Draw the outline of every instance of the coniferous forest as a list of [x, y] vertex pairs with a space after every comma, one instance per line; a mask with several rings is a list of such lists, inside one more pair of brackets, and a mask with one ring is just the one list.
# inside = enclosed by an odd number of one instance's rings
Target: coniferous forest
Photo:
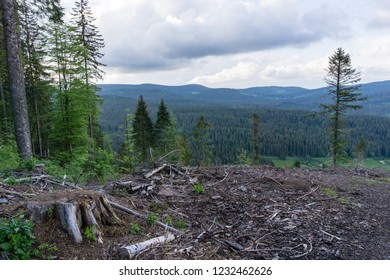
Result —
[[[5, 163], [1, 163], [1, 170], [13, 169], [20, 164], [19, 158], [29, 161], [49, 161], [53, 173], [64, 170], [78, 180], [105, 180], [114, 173], [131, 172], [144, 165], [161, 160], [166, 160], [188, 165], [255, 164], [273, 164], [266, 157], [277, 157], [282, 160], [288, 157], [305, 158], [329, 158], [332, 150], [329, 128], [329, 116], [318, 113], [318, 104], [327, 100], [326, 89], [310, 90], [294, 87], [286, 88], [274, 87], [239, 90], [229, 89], [211, 89], [197, 85], [174, 87], [151, 85], [99, 85], [104, 76], [104, 65], [101, 61], [104, 56], [104, 40], [94, 23], [93, 13], [87, 0], [76, 1], [68, 22], [59, 1], [24, 1], [16, 1], [15, 14], [16, 30], [20, 40], [20, 49], [28, 118], [27, 124], [30, 135], [19, 135], [18, 102], [14, 96], [11, 76], [15, 67], [10, 67], [8, 29], [2, 29], [0, 36], [0, 86], [1, 100], [0, 113], [1, 157], [10, 159]], [[364, 157], [379, 158], [390, 158], [390, 122], [385, 109], [377, 99], [385, 95], [384, 84], [375, 87], [361, 86], [362, 94], [368, 93], [368, 102], [365, 96], [359, 106], [350, 104], [350, 108], [363, 108], [362, 113], [355, 113], [344, 119], [345, 138], [339, 143], [346, 143], [339, 155], [347, 159], [355, 157], [360, 144], [364, 142], [364, 149], [360, 152]], [[20, 136], [29, 136], [24, 141], [32, 145], [22, 145]], [[3, 17], [3, 26], [7, 26], [7, 18]]]
[[[244, 106], [238, 107], [225, 105], [207, 104], [198, 101], [191, 104], [173, 103], [167, 105], [177, 121], [177, 129], [188, 137], [194, 144], [194, 131], [199, 117], [203, 116], [210, 125], [209, 138], [213, 164], [235, 164], [240, 163], [240, 156], [244, 150], [249, 158], [253, 152], [252, 131], [252, 114], [257, 113], [260, 118], [259, 134], [260, 138], [260, 156], [284, 158], [289, 157], [328, 157], [330, 153], [327, 116], [315, 115], [308, 111], [298, 110], [289, 110], [262, 108], [261, 106]], [[354, 115], [347, 121], [350, 129], [348, 145], [346, 150], [348, 157], [353, 157], [358, 143], [361, 138], [366, 140], [365, 157], [390, 157], [388, 141], [390, 133], [390, 120], [385, 117], [361, 115]], [[111, 136], [113, 149], [117, 151], [122, 141], [122, 132], [124, 125], [123, 113], [127, 108], [134, 112], [137, 97], [109, 96], [104, 95], [104, 102], [102, 106], [104, 113], [101, 118], [102, 129]], [[158, 101], [151, 99], [144, 98], [148, 102], [151, 114], [155, 118], [158, 106]]]

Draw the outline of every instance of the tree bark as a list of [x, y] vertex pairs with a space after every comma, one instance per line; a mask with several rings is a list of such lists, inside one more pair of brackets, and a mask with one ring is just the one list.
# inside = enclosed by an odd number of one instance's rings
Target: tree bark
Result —
[[119, 256], [123, 258], [130, 259], [134, 257], [137, 254], [149, 248], [159, 244], [163, 244], [173, 240], [176, 239], [174, 235], [168, 232], [165, 235], [150, 239], [140, 243], [134, 244], [130, 246], [124, 247], [118, 250], [118, 252]]
[[14, 0], [2, 0], [2, 10], [4, 34], [6, 49], [7, 66], [9, 77], [13, 115], [19, 156], [23, 159], [28, 159], [32, 156], [32, 152], [30, 130], [27, 107], [24, 73], [20, 56], [19, 38], [17, 32], [17, 23], [15, 13]]
[[103, 230], [104, 226], [114, 225], [123, 223], [121, 220], [116, 214], [112, 208], [109, 201], [104, 195], [96, 194], [86, 191], [80, 191], [69, 194], [65, 197], [58, 199], [58, 195], [53, 195], [52, 199], [48, 198], [47, 201], [37, 201], [31, 200], [26, 204], [26, 208], [30, 216], [34, 223], [40, 223], [46, 220], [55, 218], [59, 219], [62, 227], [69, 235], [75, 243], [79, 243], [83, 242], [83, 232], [88, 228], [93, 230], [93, 236], [94, 240], [100, 243], [103, 243]]

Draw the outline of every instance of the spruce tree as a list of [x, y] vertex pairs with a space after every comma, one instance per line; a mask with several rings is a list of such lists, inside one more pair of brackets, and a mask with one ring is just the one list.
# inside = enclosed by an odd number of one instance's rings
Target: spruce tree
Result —
[[85, 158], [88, 146], [87, 119], [85, 116], [85, 110], [88, 101], [85, 95], [80, 95], [79, 92], [83, 90], [85, 84], [81, 78], [82, 70], [82, 62], [78, 59], [79, 47], [75, 33], [74, 28], [63, 23], [50, 23], [49, 28], [48, 44], [49, 48], [50, 60], [49, 60], [53, 76], [56, 77], [55, 81], [56, 91], [54, 99], [54, 124], [52, 136], [55, 145], [54, 149], [58, 158], [64, 163], [68, 163], [76, 158], [81, 157]]
[[140, 152], [140, 160], [143, 162], [147, 161], [148, 157], [148, 150], [153, 147], [153, 124], [149, 115], [146, 104], [144, 100], [142, 94], [137, 105], [137, 106], [132, 125], [133, 125], [134, 141], [136, 149]]
[[98, 89], [95, 82], [102, 79], [104, 72], [101, 68], [105, 66], [100, 60], [104, 55], [101, 51], [105, 45], [104, 41], [96, 26], [92, 23], [95, 21], [88, 0], [75, 1], [75, 8], [73, 8], [72, 19], [72, 23], [75, 29], [80, 47], [80, 58], [82, 61], [84, 88], [83, 93], [87, 99], [86, 115], [88, 123], [88, 131], [89, 137], [95, 141], [98, 146], [103, 147], [103, 137], [99, 125], [99, 103], [103, 100], [97, 95]]
[[320, 104], [320, 106], [330, 118], [330, 123], [331, 139], [330, 143], [332, 159], [332, 163], [334, 167], [337, 165], [337, 161], [345, 157], [345, 149], [347, 142], [345, 138], [347, 131], [345, 128], [346, 124], [346, 115], [347, 111], [360, 109], [363, 107], [355, 103], [366, 100], [359, 91], [360, 86], [356, 84], [360, 81], [360, 72], [356, 71], [351, 65], [351, 60], [350, 55], [345, 52], [342, 48], [338, 48], [330, 58], [329, 56], [329, 63], [325, 80], [328, 87], [328, 92], [332, 100], [332, 104]]
[[155, 136], [155, 145], [159, 153], [159, 154], [163, 155], [174, 150], [174, 144], [176, 135], [174, 126], [172, 122], [170, 114], [165, 104], [163, 99], [161, 99], [157, 114], [157, 117], [154, 128]]

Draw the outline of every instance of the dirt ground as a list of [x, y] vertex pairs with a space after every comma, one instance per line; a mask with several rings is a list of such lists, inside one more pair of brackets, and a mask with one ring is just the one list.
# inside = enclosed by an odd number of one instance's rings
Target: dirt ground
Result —
[[[87, 192], [107, 195], [109, 200], [146, 216], [151, 213], [161, 221], [184, 232], [172, 241], [152, 247], [135, 255], [134, 259], [318, 259], [332, 260], [337, 259], [371, 260], [390, 259], [390, 174], [379, 170], [311, 169], [280, 169], [272, 167], [225, 166], [195, 169], [168, 166], [150, 176], [144, 177], [150, 170], [127, 176], [120, 181], [98, 186], [84, 186]], [[122, 223], [103, 226], [103, 244], [85, 238], [81, 244], [74, 244], [55, 215], [34, 226], [37, 246], [43, 243], [52, 249], [43, 258], [66, 259], [119, 259], [118, 248], [164, 235], [165, 228], [151, 224], [145, 220], [115, 209]], [[0, 218], [9, 218], [24, 210], [27, 201], [32, 200], [38, 203], [68, 197], [75, 199], [86, 195], [84, 191], [62, 188], [49, 183], [44, 179], [28, 184], [9, 186], [0, 184]], [[193, 189], [196, 184], [204, 185], [204, 193], [200, 187], [198, 195]], [[133, 230], [138, 225], [140, 232]]]

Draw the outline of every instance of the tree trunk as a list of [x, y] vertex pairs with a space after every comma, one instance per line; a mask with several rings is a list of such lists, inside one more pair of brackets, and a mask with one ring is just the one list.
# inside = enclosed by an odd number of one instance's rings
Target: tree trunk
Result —
[[56, 218], [60, 220], [62, 228], [66, 231], [75, 243], [81, 243], [83, 240], [83, 236], [82, 231], [86, 232], [87, 227], [90, 230], [88, 238], [92, 238], [99, 243], [103, 243], [103, 234], [102, 230], [104, 226], [107, 226], [121, 223], [121, 221], [112, 208], [109, 201], [104, 195], [96, 194], [86, 191], [80, 191], [70, 194], [66, 194], [66, 197], [59, 200], [57, 195], [53, 194], [53, 198], [46, 201], [45, 202], [32, 200], [27, 203], [26, 207], [34, 223], [39, 223], [44, 221], [44, 220]]
[[2, 10], [4, 34], [6, 49], [7, 67], [9, 75], [9, 80], [14, 121], [19, 156], [23, 159], [29, 159], [32, 155], [31, 140], [26, 98], [24, 74], [23, 72], [22, 61], [20, 57], [20, 52], [19, 41], [17, 31], [17, 26], [16, 17], [14, 13], [15, 9], [13, 0], [2, 0]]

